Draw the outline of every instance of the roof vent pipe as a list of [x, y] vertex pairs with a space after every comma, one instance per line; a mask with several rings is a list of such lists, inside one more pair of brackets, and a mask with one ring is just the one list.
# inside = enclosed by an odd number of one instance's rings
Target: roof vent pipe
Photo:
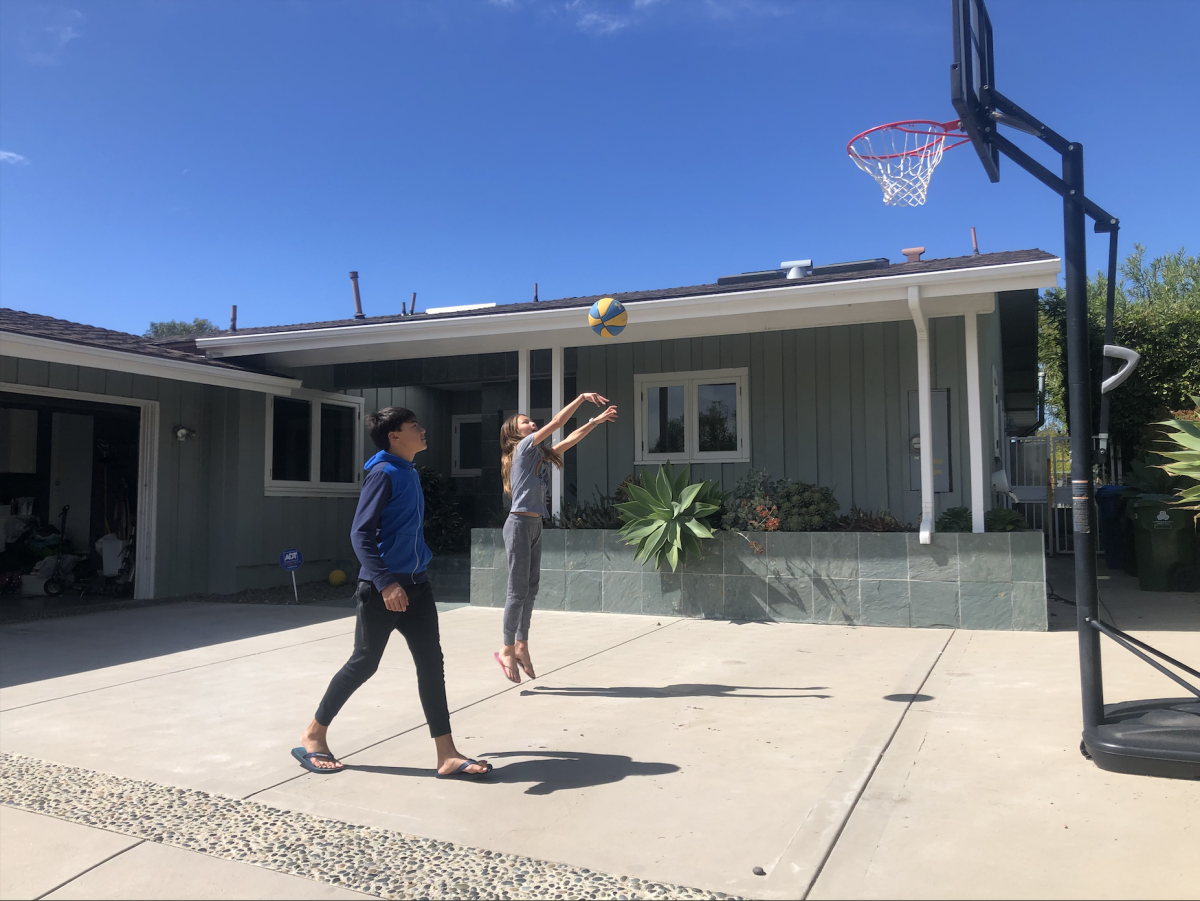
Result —
[[355, 306], [355, 310], [354, 319], [364, 319], [365, 317], [362, 308], [361, 300], [358, 281], [358, 271], [351, 271], [349, 274], [353, 287]]
[[417, 291], [412, 292], [411, 301], [409, 307], [409, 314], [415, 314], [417, 310], [416, 305]]
[[905, 256], [907, 262], [916, 262], [921, 261], [921, 255], [925, 252], [926, 248], [922, 246], [902, 249], [901, 253]]
[[786, 261], [780, 263], [780, 268], [788, 270], [785, 278], [792, 279], [802, 278], [811, 275], [813, 266], [811, 258], [807, 260]]
[[973, 248], [973, 255], [980, 255], [977, 239], [975, 227], [971, 227], [971, 236]]
[[539, 283], [535, 282], [534, 291], [533, 302], [539, 302], [538, 289], [538, 284]]
[[230, 324], [229, 330], [232, 332], [237, 332], [237, 305], [231, 305]]

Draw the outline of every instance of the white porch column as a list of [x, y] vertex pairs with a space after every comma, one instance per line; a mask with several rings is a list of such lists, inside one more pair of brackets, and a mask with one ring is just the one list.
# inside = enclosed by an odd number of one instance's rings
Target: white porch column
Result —
[[908, 303], [916, 330], [917, 340], [921, 493], [921, 516], [919, 542], [923, 545], [931, 545], [935, 516], [935, 498], [934, 494], [931, 395], [931, 378], [929, 348], [928, 322], [921, 306], [920, 286], [911, 286], [908, 290]]
[[530, 350], [521, 348], [518, 352], [518, 387], [517, 412], [526, 415], [530, 415]]
[[984, 455], [982, 441], [982, 401], [980, 376], [977, 314], [972, 312], [964, 315], [965, 329], [969, 442], [970, 463], [969, 468], [971, 484], [971, 504], [974, 533], [985, 532], [985, 482]]
[[[564, 373], [564, 347], [556, 346], [551, 349], [551, 374], [552, 378], [551, 415], [556, 415], [563, 407]], [[552, 466], [551, 495], [550, 514], [555, 517], [561, 515], [563, 495], [563, 470]], [[563, 440], [563, 431], [560, 427], [553, 434], [551, 443], [556, 444]]]

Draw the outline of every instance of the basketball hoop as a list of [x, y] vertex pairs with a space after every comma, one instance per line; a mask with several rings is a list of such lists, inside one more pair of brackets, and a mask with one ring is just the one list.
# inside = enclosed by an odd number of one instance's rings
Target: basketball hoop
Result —
[[[944, 150], [956, 147], [971, 140], [960, 129], [958, 120], [942, 123], [929, 120], [906, 120], [878, 126], [855, 136], [847, 145], [847, 152], [859, 168], [873, 177], [884, 190], [884, 204], [896, 206], [918, 206], [924, 204], [931, 176], [941, 160]], [[948, 137], [953, 143], [945, 145]]]

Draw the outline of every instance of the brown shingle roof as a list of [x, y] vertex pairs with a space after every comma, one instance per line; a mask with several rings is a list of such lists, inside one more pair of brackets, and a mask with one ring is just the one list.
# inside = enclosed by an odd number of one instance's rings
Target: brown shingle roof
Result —
[[[794, 287], [799, 282], [782, 278], [774, 278], [763, 281], [728, 285], [710, 284], [651, 290], [624, 292], [511, 304], [503, 304], [488, 308], [454, 313], [374, 316], [361, 319], [346, 319], [287, 325], [239, 328], [237, 332], [224, 331], [207, 333], [204, 338], [263, 334], [381, 324], [414, 320], [466, 318], [517, 312], [587, 307], [600, 298], [610, 296], [626, 304], [655, 300], [701, 296], [776, 287]], [[1038, 249], [1032, 249], [894, 264], [887, 267], [803, 278], [802, 284], [829, 283], [886, 277], [926, 272], [948, 271], [1056, 259], [1054, 255]]]
[[176, 361], [183, 361], [232, 370], [258, 372], [238, 365], [210, 359], [199, 353], [187, 353], [159, 345], [141, 336], [8, 308], [0, 308], [0, 332], [7, 332], [75, 344]]

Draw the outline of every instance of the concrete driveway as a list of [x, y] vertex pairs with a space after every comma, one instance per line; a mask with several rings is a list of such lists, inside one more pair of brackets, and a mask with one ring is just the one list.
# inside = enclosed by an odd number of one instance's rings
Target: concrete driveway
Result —
[[[417, 702], [413, 670], [402, 641], [393, 642], [376, 677], [353, 698], [331, 730], [331, 742], [352, 768], [336, 776], [305, 775], [288, 756], [332, 674], [349, 653], [354, 622], [346, 609], [186, 603], [0, 628], [0, 745], [9, 793], [0, 809], [0, 894], [4, 897], [348, 897], [356, 893], [499, 894], [538, 897], [552, 873], [559, 894], [796, 897], [1191, 897], [1200, 883], [1200, 785], [1103, 773], [1079, 755], [1078, 677], [1073, 632], [1041, 634], [735, 623], [539, 611], [533, 645], [540, 678], [512, 687], [493, 661], [500, 611], [467, 607], [442, 613], [442, 631], [455, 733], [463, 752], [492, 759], [497, 768], [486, 782], [434, 780], [432, 746]], [[1103, 591], [1117, 623], [1183, 660], [1200, 660], [1200, 600], [1187, 595], [1135, 597], [1114, 577]], [[337, 850], [345, 842], [403, 842], [406, 856], [429, 854], [449, 869], [427, 884], [424, 857], [401, 882], [385, 882], [395, 850], [367, 875], [347, 871]], [[1104, 650], [1109, 701], [1175, 695], [1179, 688], [1111, 644]], [[247, 840], [241, 853], [230, 842], [239, 829], [311, 835], [302, 862]], [[156, 811], [163, 794], [173, 797], [158, 833], [130, 814], [130, 797]], [[224, 818], [205, 840], [197, 804], [216, 805]], [[1171, 631], [1153, 632], [1152, 602], [1170, 610]], [[348, 829], [331, 842], [320, 829]]]

